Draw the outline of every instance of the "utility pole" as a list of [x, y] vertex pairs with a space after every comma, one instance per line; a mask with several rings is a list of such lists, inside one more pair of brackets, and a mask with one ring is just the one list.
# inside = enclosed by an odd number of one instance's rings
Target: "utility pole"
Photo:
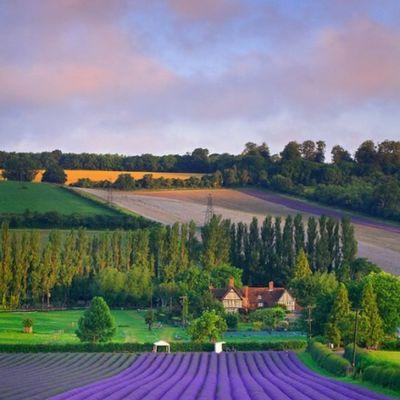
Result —
[[354, 331], [353, 340], [353, 345], [352, 364], [353, 370], [355, 373], [356, 355], [356, 348], [357, 336], [358, 324], [359, 308], [355, 309]]
[[209, 193], [207, 200], [207, 206], [206, 210], [205, 217], [204, 225], [207, 225], [211, 220], [214, 215], [213, 202], [213, 201], [211, 193]]
[[182, 303], [182, 325], [185, 326], [186, 326], [187, 322], [188, 310], [188, 298], [185, 294], [184, 296], [181, 296], [180, 299]]
[[308, 324], [308, 341], [311, 341], [312, 333], [312, 320], [313, 322], [312, 315], [312, 309], [316, 306], [312, 305], [309, 305], [306, 307], [307, 311], [307, 317], [306, 321]]
[[110, 207], [112, 205], [113, 201], [113, 190], [112, 186], [109, 186], [107, 189], [107, 203]]

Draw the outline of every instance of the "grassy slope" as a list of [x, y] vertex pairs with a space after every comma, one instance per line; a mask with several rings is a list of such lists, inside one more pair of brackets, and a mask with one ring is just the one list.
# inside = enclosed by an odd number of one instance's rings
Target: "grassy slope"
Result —
[[[29, 344], [68, 343], [78, 343], [78, 340], [74, 334], [78, 320], [84, 311], [81, 310], [71, 310], [67, 311], [35, 312], [4, 312], [0, 313], [0, 343], [6, 343], [10, 344], [19, 343]], [[160, 328], [154, 327], [152, 331], [148, 331], [147, 327], [144, 321], [144, 312], [140, 312], [133, 310], [113, 310], [112, 312], [115, 318], [117, 327], [117, 334], [113, 341], [120, 342], [152, 342], [161, 339], [174, 342], [177, 335], [184, 340], [189, 340], [184, 330], [180, 327], [164, 326]], [[224, 340], [228, 341], [273, 341], [291, 339], [304, 339], [303, 337], [295, 336], [288, 336], [276, 335], [266, 336], [261, 333], [255, 336], [249, 336], [244, 332], [237, 335], [227, 334]], [[22, 319], [30, 317], [34, 322], [34, 335], [22, 333]]]
[[67, 214], [78, 213], [84, 215], [94, 215], [98, 214], [115, 216], [117, 212], [107, 208], [90, 200], [79, 196], [63, 188], [53, 185], [41, 183], [25, 183], [7, 181], [5, 182], [0, 182], [0, 213], [22, 213], [26, 210], [34, 211], [42, 213], [52, 211], [56, 211], [62, 214]]
[[354, 379], [351, 377], [338, 377], [330, 373], [321, 367], [314, 361], [309, 353], [305, 351], [298, 352], [299, 359], [310, 369], [315, 372], [319, 374], [330, 378], [339, 381], [351, 384], [355, 384], [376, 392], [381, 393], [394, 399], [400, 399], [400, 393], [396, 391], [384, 388], [378, 385], [363, 381], [359, 379]]

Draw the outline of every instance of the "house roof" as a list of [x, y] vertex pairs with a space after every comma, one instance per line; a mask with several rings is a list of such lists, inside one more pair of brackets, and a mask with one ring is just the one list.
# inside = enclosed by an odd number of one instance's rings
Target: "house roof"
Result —
[[232, 290], [242, 299], [243, 297], [243, 295], [240, 290], [234, 287], [228, 287], [226, 288], [210, 288], [211, 292], [216, 299], [221, 300]]
[[256, 304], [260, 302], [263, 302], [265, 306], [271, 307], [276, 305], [279, 300], [285, 291], [285, 288], [275, 288], [271, 290], [269, 288], [261, 287], [247, 287], [247, 297], [249, 304]]

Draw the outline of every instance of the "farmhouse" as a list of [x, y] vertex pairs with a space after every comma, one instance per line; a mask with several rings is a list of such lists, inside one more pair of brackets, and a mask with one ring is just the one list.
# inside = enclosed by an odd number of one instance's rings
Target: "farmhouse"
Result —
[[282, 305], [290, 312], [294, 312], [297, 308], [295, 300], [285, 288], [279, 287], [274, 287], [274, 281], [269, 282], [268, 287], [253, 287], [245, 286], [240, 289], [235, 287], [233, 278], [231, 277], [227, 288], [210, 288], [211, 292], [215, 298], [221, 301], [224, 307], [227, 312], [238, 312], [239, 310], [250, 311], [260, 308]]

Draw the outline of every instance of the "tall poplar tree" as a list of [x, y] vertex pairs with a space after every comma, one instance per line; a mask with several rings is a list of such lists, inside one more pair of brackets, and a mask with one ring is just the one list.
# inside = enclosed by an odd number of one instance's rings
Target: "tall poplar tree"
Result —
[[310, 266], [313, 271], [316, 271], [316, 245], [318, 236], [316, 219], [314, 217], [310, 217], [308, 220], [307, 229], [307, 241], [306, 250], [309, 260]]
[[11, 265], [12, 259], [11, 254], [11, 237], [9, 229], [8, 223], [4, 222], [3, 221], [1, 229], [1, 250], [0, 255], [1, 259], [0, 266], [0, 293], [1, 303], [3, 308], [7, 308], [9, 297], [10, 284], [12, 279], [12, 272]]
[[361, 303], [361, 317], [362, 323], [361, 336], [365, 342], [366, 347], [371, 348], [377, 348], [382, 340], [384, 335], [383, 328], [383, 323], [381, 318], [379, 312], [376, 295], [373, 289], [372, 283], [369, 279], [365, 285], [363, 289]]

